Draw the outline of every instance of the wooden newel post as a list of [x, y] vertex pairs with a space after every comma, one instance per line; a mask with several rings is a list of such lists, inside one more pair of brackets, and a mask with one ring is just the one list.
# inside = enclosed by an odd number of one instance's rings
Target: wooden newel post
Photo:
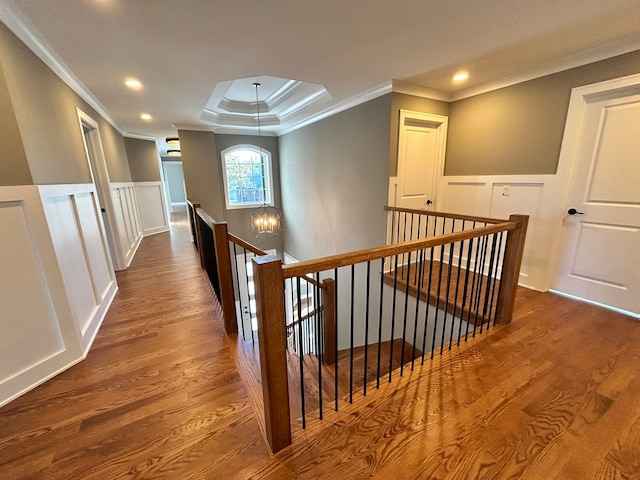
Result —
[[510, 324], [512, 319], [516, 294], [523, 254], [529, 216], [525, 215], [512, 215], [508, 218], [510, 222], [515, 222], [519, 225], [516, 229], [508, 231], [502, 271], [496, 316], [498, 324]]
[[336, 349], [335, 318], [335, 279], [324, 279], [322, 283], [324, 294], [324, 303], [323, 307], [324, 317], [324, 360], [327, 365], [334, 365], [336, 361]]
[[216, 222], [213, 226], [213, 234], [220, 294], [220, 301], [223, 312], [225, 332], [228, 334], [237, 333], [238, 329], [237, 324], [234, 293], [232, 263], [229, 249], [228, 230], [227, 222]]
[[266, 432], [268, 441], [273, 454], [291, 444], [291, 433], [286, 348], [286, 340], [283, 279], [282, 272], [282, 263], [274, 254], [253, 258], [253, 268], [258, 328], [258, 334]]

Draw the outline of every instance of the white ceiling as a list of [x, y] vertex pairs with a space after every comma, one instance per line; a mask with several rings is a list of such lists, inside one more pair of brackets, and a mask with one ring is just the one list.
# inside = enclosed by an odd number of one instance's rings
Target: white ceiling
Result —
[[[453, 100], [589, 62], [640, 49], [640, 0], [623, 0], [213, 0], [0, 0], [0, 19], [107, 118], [125, 135], [158, 138], [176, 134], [176, 128], [223, 130], [213, 117], [203, 113], [211, 99], [226, 85], [236, 98], [255, 98], [253, 79], [275, 77], [323, 86], [328, 94], [270, 129], [271, 134], [281, 134], [391, 90]], [[122, 84], [127, 77], [137, 77], [145, 85], [141, 91], [130, 91]], [[463, 69], [469, 71], [470, 79], [461, 85], [451, 81], [453, 73]], [[143, 111], [154, 116], [149, 123], [139, 118]], [[242, 82], [229, 83], [238, 79], [247, 79], [246, 91], [242, 93]]]

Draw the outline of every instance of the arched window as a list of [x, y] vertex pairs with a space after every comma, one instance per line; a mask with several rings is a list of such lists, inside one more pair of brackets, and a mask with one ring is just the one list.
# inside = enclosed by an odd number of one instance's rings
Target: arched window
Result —
[[272, 183], [271, 156], [269, 151], [254, 145], [237, 145], [226, 149], [221, 152], [222, 165], [226, 205], [227, 209], [255, 207], [262, 204], [273, 205], [273, 192]]

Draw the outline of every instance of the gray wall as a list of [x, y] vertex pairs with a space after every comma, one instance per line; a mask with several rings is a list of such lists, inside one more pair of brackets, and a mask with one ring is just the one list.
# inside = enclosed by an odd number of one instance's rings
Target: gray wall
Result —
[[125, 138], [124, 140], [131, 176], [131, 180], [135, 182], [154, 181], [161, 181], [159, 166], [159, 156], [155, 142], [147, 140], [132, 138]]
[[406, 110], [423, 113], [447, 116], [449, 115], [449, 103], [441, 101], [423, 98], [405, 94], [397, 93], [392, 93], [391, 109], [390, 144], [389, 175], [392, 177], [397, 175], [397, 159], [400, 110]]
[[[222, 180], [222, 169], [221, 152], [227, 148], [242, 144], [258, 145], [267, 150], [271, 153], [273, 184], [274, 205], [282, 209], [281, 199], [279, 153], [278, 141], [276, 137], [216, 134], [216, 143], [217, 165], [220, 170], [219, 176]], [[258, 247], [264, 250], [275, 249], [280, 252], [283, 250], [283, 237], [257, 238], [251, 233], [249, 218], [249, 212], [253, 209], [226, 209], [226, 204], [223, 198], [224, 217], [228, 223], [229, 231]]]
[[549, 174], [556, 172], [569, 101], [572, 88], [640, 72], [640, 50], [631, 53], [550, 75], [451, 103], [446, 158], [445, 175]]
[[199, 203], [205, 211], [217, 221], [224, 221], [224, 193], [222, 189], [222, 180], [218, 166], [215, 133], [204, 131], [178, 130], [186, 191], [188, 199], [195, 203]]
[[280, 137], [280, 161], [284, 226], [284, 248], [288, 253], [301, 260], [375, 246], [383, 245], [385, 240], [385, 215], [383, 209], [387, 199], [389, 168], [389, 143], [391, 95], [385, 95]]
[[9, 92], [2, 67], [2, 63], [0, 63], [0, 126], [0, 145], [2, 145], [2, 151], [0, 159], [0, 186], [19, 185], [29, 185], [33, 184], [33, 180], [29, 168], [13, 106], [10, 100]]
[[76, 106], [93, 118], [98, 124], [111, 182], [127, 181], [131, 180], [123, 138], [114, 128], [77, 95], [0, 22], [0, 63], [4, 72], [7, 88], [13, 107], [34, 184], [90, 183], [91, 177], [77, 115]]

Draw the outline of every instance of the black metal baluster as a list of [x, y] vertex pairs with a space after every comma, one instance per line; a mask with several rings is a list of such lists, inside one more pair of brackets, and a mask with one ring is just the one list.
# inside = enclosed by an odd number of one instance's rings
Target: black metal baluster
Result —
[[[430, 252], [429, 277], [428, 275], [426, 294], [426, 304], [425, 321], [425, 325], [423, 337], [422, 354], [421, 364], [424, 364], [424, 359], [426, 344], [427, 327], [428, 321], [428, 316], [430, 305], [431, 290], [433, 273], [433, 269], [434, 249], [436, 247], [431, 247]], [[437, 226], [437, 218], [439, 217], [434, 217], [433, 228], [433, 236], [437, 235], [436, 234]], [[437, 310], [437, 303], [435, 309]]]
[[[300, 355], [299, 356], [300, 382], [301, 407], [302, 421], [302, 429], [306, 428], [305, 396], [304, 391], [304, 356], [302, 335], [302, 331], [300, 331], [299, 340]], [[298, 321], [302, 318], [301, 302], [301, 292], [300, 277], [296, 277], [297, 295], [297, 301]], [[299, 322], [299, 327], [303, 327]]]
[[350, 302], [350, 354], [349, 389], [349, 402], [353, 404], [353, 367], [354, 345], [354, 305], [355, 271], [355, 264], [351, 264], [351, 280], [350, 291], [351, 295]]
[[397, 243], [397, 237], [395, 240], [394, 238], [396, 219], [396, 213], [395, 211], [391, 211], [391, 217], [390, 238], [390, 243], [393, 244]]
[[379, 309], [378, 326], [378, 338], [377, 361], [377, 368], [376, 387], [379, 389], [380, 385], [381, 348], [382, 326], [383, 310], [384, 288], [385, 264], [385, 260], [383, 257], [381, 260], [380, 291]]
[[366, 291], [365, 298], [366, 296], [365, 325], [364, 352], [364, 361], [363, 384], [363, 395], [366, 396], [367, 382], [368, 356], [369, 319], [370, 301], [370, 261], [367, 261], [366, 278]]
[[409, 281], [410, 277], [411, 261], [411, 252], [408, 252], [407, 274], [406, 276], [405, 299], [403, 319], [403, 327], [401, 351], [400, 372], [400, 376], [403, 376], [403, 372], [405, 351], [405, 347], [406, 331], [407, 321], [408, 303], [410, 282]]
[[[323, 418], [323, 393], [322, 372], [324, 361], [324, 347], [323, 343], [324, 321], [324, 300], [322, 310], [317, 309], [316, 311], [318, 320], [317, 322], [318, 352], [317, 359], [318, 357], [318, 388], [319, 396], [318, 400], [319, 404], [319, 417], [321, 421]], [[318, 271], [316, 274], [316, 290], [318, 301], [320, 296], [320, 275]], [[319, 304], [316, 300], [316, 305], [320, 305]]]
[[335, 353], [334, 377], [335, 400], [335, 411], [338, 411], [339, 403], [338, 396], [338, 369], [339, 371], [338, 365], [339, 361], [338, 354], [339, 349], [338, 348], [338, 315], [339, 311], [338, 304], [338, 270], [336, 267], [334, 270], [335, 301], [334, 308], [334, 321]]
[[[459, 244], [457, 268], [456, 284], [454, 294], [453, 313], [453, 317], [451, 325], [450, 337], [449, 344], [449, 350], [451, 350], [453, 341], [453, 336], [455, 325], [455, 318], [458, 318], [460, 320], [459, 325], [459, 331], [462, 323], [462, 311], [458, 317], [457, 313], [458, 295], [459, 291], [460, 279], [462, 267], [461, 267], [463, 255], [464, 241], [463, 239]], [[464, 225], [465, 221], [463, 220], [462, 227], [463, 232], [464, 230]], [[459, 332], [457, 340], [459, 345], [459, 337], [460, 333]]]
[[[294, 338], [295, 352], [299, 355], [303, 355], [299, 348], [299, 339], [302, 338], [301, 325], [300, 318], [298, 312], [298, 303], [296, 299], [300, 293], [295, 286], [296, 284], [293, 279], [290, 279], [290, 283], [292, 298], [292, 317], [294, 325]], [[293, 308], [295, 308], [295, 320], [294, 317], [294, 313]]]
[[[468, 284], [469, 277], [470, 273], [471, 264], [471, 260], [473, 253], [474, 238], [469, 239], [469, 245], [467, 254], [467, 258], [464, 285], [462, 298], [461, 313], [461, 319], [458, 338], [458, 346], [460, 343], [461, 332], [462, 324], [462, 320], [466, 323], [465, 342], [468, 338], [469, 326], [468, 318], [465, 322], [464, 319], [464, 309], [467, 302]], [[475, 228], [475, 221], [472, 228]]]
[[403, 243], [406, 242], [407, 226], [407, 214], [408, 213], [404, 212], [403, 221]]
[[[450, 291], [451, 281], [451, 273], [453, 261], [454, 247], [454, 243], [450, 243], [447, 276], [445, 292], [445, 306], [442, 331], [441, 342], [440, 354], [442, 355], [444, 347], [445, 336], [447, 323], [447, 317], [449, 302]], [[455, 219], [452, 219], [452, 233], [454, 232], [455, 226]], [[453, 315], [451, 319], [453, 325]]]
[[[407, 214], [408, 213], [404, 212], [403, 233], [403, 243], [407, 241], [406, 239], [407, 233]], [[403, 253], [402, 256], [401, 265], [404, 265], [405, 263], [406, 254]], [[405, 273], [404, 269], [402, 270], [401, 271], [401, 278], [405, 278]]]
[[484, 281], [484, 267], [486, 258], [486, 254], [488, 242], [488, 235], [484, 235], [482, 238], [482, 246], [480, 258], [480, 267], [478, 270], [478, 265], [476, 265], [476, 273], [479, 274], [477, 286], [476, 298], [474, 302], [475, 304], [475, 310], [474, 325], [473, 336], [475, 337], [476, 332], [477, 328], [477, 324], [480, 311], [480, 302]]
[[[424, 267], [423, 263], [424, 261], [425, 249], [419, 250], [418, 269], [419, 273], [416, 282], [416, 304], [414, 324], [414, 329], [412, 346], [411, 369], [412, 371], [414, 369], [415, 359], [415, 348], [417, 340], [417, 335], [419, 315], [419, 310], [421, 294], [421, 289], [420, 285], [423, 283]], [[428, 297], [426, 300], [428, 301]]]
[[[434, 322], [433, 335], [431, 351], [431, 359], [434, 359], [435, 344], [437, 333], [437, 329], [439, 313], [440, 309], [442, 278], [442, 273], [444, 258], [444, 247], [442, 244], [440, 247], [440, 256], [438, 272], [438, 280], [436, 300], [436, 306]], [[443, 235], [444, 233], [444, 221], [443, 223]]]
[[[490, 257], [489, 262], [489, 268], [487, 280], [487, 284], [485, 296], [485, 302], [483, 310], [483, 324], [487, 321], [487, 332], [490, 327], [490, 297], [493, 283], [494, 267], [495, 258], [497, 245], [497, 233], [492, 234], [492, 235], [492, 244]], [[482, 332], [482, 326], [481, 328], [481, 334]]]
[[[472, 282], [470, 294], [469, 299], [469, 310], [467, 322], [469, 327], [471, 326], [471, 318], [473, 315], [474, 306], [476, 294], [476, 284], [478, 276], [478, 268], [481, 248], [482, 242], [482, 237], [477, 237], [472, 278]], [[475, 329], [471, 332], [475, 335]]]
[[[306, 294], [305, 301], [307, 313], [304, 315], [306, 318], [305, 322], [307, 333], [305, 338], [308, 348], [307, 352], [310, 354], [312, 353], [311, 328], [311, 319], [310, 315], [311, 311], [311, 300], [309, 297], [309, 282], [305, 277], [305, 284]], [[315, 308], [315, 305], [312, 307]]]
[[398, 255], [395, 255], [394, 266], [394, 279], [392, 301], [392, 316], [391, 321], [390, 344], [390, 355], [389, 364], [388, 381], [391, 382], [392, 378], [393, 353], [394, 341], [395, 320], [396, 314], [396, 303], [398, 263]]
[[[418, 215], [417, 230], [417, 238], [415, 239], [420, 239], [420, 233], [421, 221], [422, 215]], [[416, 285], [419, 295], [420, 286], [418, 281], [417, 279], [418, 271], [417, 268], [414, 274], [414, 284]]]

